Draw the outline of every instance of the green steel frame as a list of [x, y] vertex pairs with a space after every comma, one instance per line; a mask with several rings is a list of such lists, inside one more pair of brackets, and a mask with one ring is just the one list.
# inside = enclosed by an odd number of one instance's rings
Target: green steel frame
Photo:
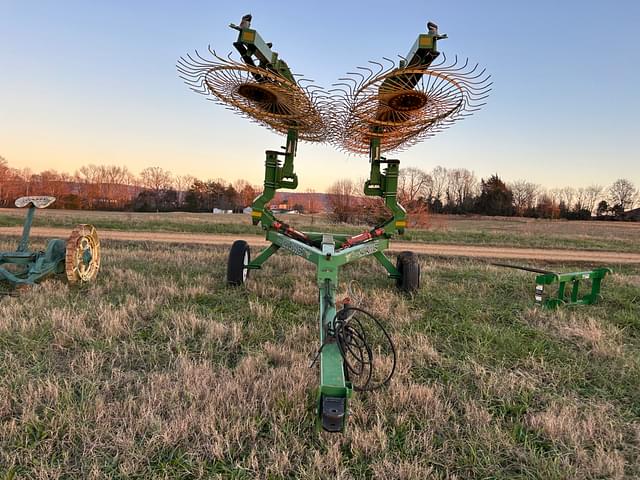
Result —
[[[601, 284], [606, 275], [612, 273], [612, 270], [608, 268], [598, 268], [590, 271], [586, 271], [566, 273], [556, 273], [552, 272], [544, 273], [536, 276], [536, 290], [535, 297], [536, 303], [546, 308], [553, 309], [563, 305], [590, 305], [596, 303], [600, 295]], [[591, 286], [590, 292], [580, 296], [580, 283], [586, 280], [591, 280]], [[558, 283], [556, 294], [545, 298], [544, 291], [546, 285], [550, 285]], [[571, 291], [567, 292], [567, 284], [571, 282]]]
[[[292, 171], [298, 134], [293, 130], [288, 133], [285, 153], [273, 151], [266, 151], [264, 191], [252, 204], [252, 220], [255, 225], [261, 224], [271, 245], [265, 249], [248, 265], [248, 269], [259, 269], [280, 247], [316, 265], [316, 278], [319, 291], [319, 311], [320, 345], [324, 345], [319, 353], [320, 375], [320, 385], [318, 393], [318, 418], [320, 426], [331, 431], [343, 430], [346, 416], [347, 402], [352, 393], [352, 387], [345, 374], [343, 358], [336, 343], [327, 342], [327, 332], [333, 330], [333, 323], [336, 313], [336, 292], [340, 267], [368, 256], [373, 256], [387, 272], [389, 278], [400, 279], [400, 272], [384, 253], [389, 245], [389, 240], [394, 233], [402, 233], [406, 225], [406, 212], [397, 201], [397, 184], [399, 161], [372, 157], [372, 173], [365, 186], [365, 194], [381, 196], [392, 214], [391, 218], [371, 232], [363, 234], [362, 241], [352, 244], [350, 235], [309, 232], [295, 232], [304, 236], [295, 239], [275, 217], [267, 205], [273, 198], [278, 188], [295, 188], [298, 179]], [[372, 152], [376, 151], [376, 142], [372, 140]], [[386, 169], [380, 170], [380, 164], [387, 164]], [[279, 156], [284, 156], [284, 162], [280, 161]]]
[[[288, 132], [284, 152], [266, 150], [264, 185], [263, 193], [255, 199], [252, 205], [252, 224], [261, 226], [266, 232], [266, 238], [271, 244], [249, 263], [247, 268], [251, 270], [259, 269], [276, 252], [282, 248], [315, 264], [317, 284], [319, 290], [320, 362], [320, 385], [318, 393], [318, 417], [320, 426], [330, 431], [342, 431], [347, 413], [347, 401], [352, 392], [352, 385], [346, 377], [343, 359], [337, 344], [327, 335], [332, 329], [336, 310], [336, 290], [338, 286], [338, 273], [341, 266], [368, 256], [373, 256], [383, 267], [391, 279], [401, 278], [400, 272], [384, 254], [394, 233], [402, 234], [407, 225], [405, 209], [397, 202], [397, 189], [399, 169], [399, 161], [381, 157], [379, 140], [373, 130], [370, 142], [370, 173], [364, 187], [364, 194], [381, 197], [391, 214], [390, 218], [372, 230], [356, 236], [297, 231], [277, 219], [268, 207], [279, 188], [295, 189], [299, 182], [294, 170], [294, 160], [297, 150], [298, 132], [294, 126]], [[245, 63], [274, 71], [291, 80], [293, 76], [287, 65], [253, 29], [230, 25], [240, 32], [234, 45]], [[437, 40], [447, 36], [437, 34], [437, 29], [433, 31], [418, 36], [401, 67], [414, 64], [429, 65], [439, 54], [436, 48]], [[421, 76], [413, 74], [416, 84]]]

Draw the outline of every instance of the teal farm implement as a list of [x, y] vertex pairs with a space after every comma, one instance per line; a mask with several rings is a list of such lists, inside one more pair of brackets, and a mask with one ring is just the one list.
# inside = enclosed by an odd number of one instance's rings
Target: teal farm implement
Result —
[[31, 228], [36, 209], [46, 208], [55, 201], [54, 197], [41, 196], [19, 197], [14, 204], [20, 208], [28, 208], [21, 239], [16, 250], [12, 252], [0, 252], [0, 280], [8, 283], [14, 287], [23, 287], [33, 285], [47, 277], [56, 274], [64, 274], [70, 284], [76, 284], [89, 282], [95, 279], [100, 266], [100, 244], [95, 227], [85, 224], [77, 225], [67, 240], [57, 239], [49, 240], [44, 251], [29, 251], [29, 241]]
[[[395, 348], [382, 322], [347, 299], [341, 302], [336, 301], [340, 266], [372, 256], [401, 290], [410, 293], [420, 289], [420, 268], [417, 257], [411, 251], [400, 254], [394, 263], [384, 254], [393, 235], [402, 234], [407, 226], [406, 212], [396, 199], [400, 161], [381, 155], [409, 146], [434, 134], [478, 109], [489, 92], [489, 76], [481, 69], [468, 63], [449, 63], [437, 50], [437, 42], [443, 38], [435, 24], [429, 23], [427, 33], [419, 34], [406, 56], [396, 63], [386, 59], [386, 65], [375, 62], [340, 80], [333, 90], [325, 91], [295, 78], [288, 65], [251, 26], [251, 15], [246, 15], [239, 26], [231, 25], [239, 33], [234, 45], [242, 61], [219, 57], [211, 48], [205, 57], [197, 52], [180, 59], [177, 67], [181, 77], [195, 91], [233, 108], [253, 120], [287, 137], [283, 150], [266, 150], [263, 193], [252, 204], [252, 224], [262, 226], [270, 245], [252, 259], [249, 245], [243, 239], [233, 243], [228, 259], [227, 282], [235, 287], [244, 284], [250, 271], [259, 269], [278, 250], [283, 249], [316, 265], [319, 306], [319, 346], [315, 360], [321, 368], [317, 410], [319, 426], [328, 431], [337, 432], [344, 429], [349, 399], [353, 390], [372, 390], [388, 383], [395, 368]], [[299, 185], [294, 165], [299, 140], [332, 143], [344, 151], [368, 156], [370, 166], [369, 177], [364, 186], [365, 195], [381, 198], [389, 216], [386, 220], [356, 236], [300, 231], [276, 218], [269, 206], [279, 188], [294, 189]]]

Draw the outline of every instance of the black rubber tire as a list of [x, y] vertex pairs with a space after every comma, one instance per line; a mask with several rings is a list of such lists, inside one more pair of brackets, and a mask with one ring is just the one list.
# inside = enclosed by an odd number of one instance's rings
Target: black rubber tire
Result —
[[244, 284], [248, 275], [249, 271], [245, 266], [251, 261], [250, 248], [247, 242], [243, 240], [238, 240], [233, 243], [229, 254], [227, 268], [227, 285], [238, 286]]
[[400, 252], [397, 258], [396, 267], [399, 271], [401, 276], [396, 282], [396, 286], [401, 290], [407, 293], [412, 293], [418, 290], [420, 286], [420, 267], [417, 256], [411, 251]]

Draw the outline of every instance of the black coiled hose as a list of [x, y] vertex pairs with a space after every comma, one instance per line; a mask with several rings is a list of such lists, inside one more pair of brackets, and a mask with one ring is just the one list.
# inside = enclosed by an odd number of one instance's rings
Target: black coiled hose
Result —
[[[348, 380], [352, 382], [354, 389], [360, 391], [371, 391], [386, 385], [391, 379], [395, 371], [397, 359], [395, 346], [390, 336], [379, 319], [364, 309], [346, 304], [341, 310], [337, 312], [327, 333], [329, 338], [335, 339], [344, 362], [345, 372]], [[372, 345], [371, 338], [367, 338], [367, 333], [362, 317], [370, 319], [383, 335], [383, 341], [388, 346], [392, 356], [392, 365], [387, 375], [380, 381], [375, 381], [374, 374], [374, 363], [375, 355]]]

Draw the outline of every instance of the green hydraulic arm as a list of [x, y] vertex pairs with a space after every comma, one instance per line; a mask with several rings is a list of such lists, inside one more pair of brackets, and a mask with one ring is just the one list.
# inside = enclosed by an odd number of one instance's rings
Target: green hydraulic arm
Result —
[[[369, 151], [369, 159], [371, 165], [369, 179], [365, 182], [364, 193], [368, 196], [378, 196], [383, 198], [386, 207], [390, 210], [392, 217], [381, 226], [387, 234], [397, 233], [402, 235], [407, 225], [405, 209], [397, 201], [397, 190], [399, 171], [399, 160], [387, 159], [381, 156], [380, 138], [376, 135], [378, 127], [372, 127]], [[447, 38], [447, 36], [438, 34], [437, 26], [429, 21], [427, 34], [420, 34], [414, 43], [404, 60], [400, 62], [399, 69], [415, 66], [426, 69], [439, 55], [437, 48], [437, 40]], [[380, 87], [380, 92], [392, 92], [400, 88], [405, 89], [415, 87], [421, 79], [422, 74], [414, 72], [391, 77], [384, 81]], [[387, 165], [385, 169], [381, 169], [383, 165]]]
[[[394, 231], [402, 235], [407, 225], [406, 218], [406, 210], [397, 202], [397, 189], [399, 173], [399, 160], [386, 159], [380, 155], [380, 143], [379, 138], [372, 138], [370, 142], [370, 162], [371, 166], [369, 178], [365, 183], [364, 190], [365, 195], [370, 196], [378, 196], [383, 198], [385, 205], [392, 213], [392, 217], [383, 223], [380, 227], [390, 236]], [[387, 166], [383, 171], [381, 168], [382, 164]]]
[[[281, 188], [296, 189], [298, 185], [298, 179], [294, 171], [294, 159], [297, 152], [298, 130], [293, 128], [288, 130], [285, 151], [266, 150], [264, 188], [262, 194], [255, 199], [252, 205], [252, 221], [255, 226], [261, 223], [265, 229], [269, 229], [276, 220], [267, 205], [274, 197], [277, 190]], [[251, 15], [244, 15], [240, 27], [230, 23], [230, 27], [239, 31], [238, 38], [233, 45], [239, 53], [244, 63], [251, 66], [257, 66], [277, 74], [292, 82], [296, 82], [286, 62], [278, 57], [278, 53], [271, 50], [272, 44], [265, 42], [257, 31], [250, 28]], [[266, 80], [257, 73], [253, 73], [255, 80], [259, 83]]]
[[[229, 26], [239, 32], [237, 41], [233, 44], [243, 60], [247, 65], [260, 67], [269, 70], [282, 76], [293, 82], [294, 80], [292, 73], [284, 60], [278, 58], [278, 53], [271, 50], [272, 44], [265, 42], [255, 29], [250, 29], [251, 15], [244, 15], [240, 26], [230, 24]], [[258, 74], [254, 74], [257, 81], [263, 80]]]
[[297, 176], [294, 172], [294, 159], [297, 151], [298, 133], [297, 129], [289, 129], [287, 136], [286, 146], [284, 152], [269, 150], [266, 151], [264, 186], [262, 194], [255, 199], [252, 205], [252, 221], [255, 226], [261, 223], [265, 229], [270, 228], [276, 220], [273, 214], [268, 207], [269, 202], [273, 199], [277, 190], [281, 188], [293, 189], [297, 188], [298, 182]]

